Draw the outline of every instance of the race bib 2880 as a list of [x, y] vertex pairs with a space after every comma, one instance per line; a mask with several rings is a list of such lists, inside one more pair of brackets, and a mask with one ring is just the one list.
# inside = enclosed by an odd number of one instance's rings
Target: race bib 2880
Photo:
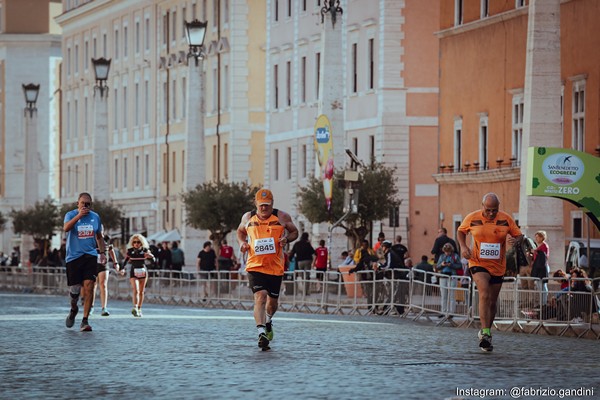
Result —
[[481, 243], [480, 248], [480, 253], [479, 258], [484, 259], [499, 259], [500, 257], [500, 243]]

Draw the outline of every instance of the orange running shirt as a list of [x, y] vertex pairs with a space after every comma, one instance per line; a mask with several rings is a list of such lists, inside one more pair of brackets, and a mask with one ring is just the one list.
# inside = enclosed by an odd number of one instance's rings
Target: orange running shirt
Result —
[[505, 258], [506, 248], [506, 238], [509, 233], [513, 238], [522, 234], [519, 228], [511, 217], [505, 212], [499, 211], [494, 220], [489, 220], [484, 217], [482, 211], [478, 210], [467, 215], [457, 230], [465, 234], [470, 232], [473, 238], [472, 256], [469, 260], [469, 267], [479, 266], [485, 268], [492, 276], [504, 276], [506, 268]]
[[266, 220], [260, 220], [256, 214], [253, 214], [246, 225], [247, 239], [250, 247], [248, 253], [248, 257], [246, 265], [246, 270], [272, 275], [282, 276], [284, 273], [284, 259], [283, 250], [281, 245], [279, 239], [284, 236], [285, 230], [284, 226], [280, 224], [279, 220], [274, 209], [274, 213]]

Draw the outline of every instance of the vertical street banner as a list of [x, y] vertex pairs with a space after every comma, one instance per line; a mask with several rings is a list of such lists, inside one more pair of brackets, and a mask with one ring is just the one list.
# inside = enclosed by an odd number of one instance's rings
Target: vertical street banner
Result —
[[324, 115], [320, 115], [317, 119], [314, 130], [315, 132], [315, 148], [320, 168], [320, 179], [322, 180], [327, 209], [330, 210], [332, 197], [334, 167], [333, 152], [333, 146], [331, 130], [331, 126], [328, 118]]
[[599, 200], [600, 188], [600, 158], [584, 152], [564, 148], [530, 147], [528, 151], [527, 194], [535, 196], [546, 196], [564, 199], [581, 208], [587, 213], [595, 224], [600, 228], [600, 204]]

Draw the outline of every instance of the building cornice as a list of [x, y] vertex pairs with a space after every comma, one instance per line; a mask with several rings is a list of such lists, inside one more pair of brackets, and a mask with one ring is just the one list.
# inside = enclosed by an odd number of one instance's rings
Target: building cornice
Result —
[[520, 167], [507, 167], [505, 168], [499, 168], [480, 171], [444, 173], [433, 174], [432, 177], [438, 184], [462, 184], [489, 183], [520, 180]]
[[467, 32], [475, 30], [519, 17], [520, 16], [528, 14], [528, 7], [522, 7], [491, 16], [476, 20], [472, 22], [466, 23], [439, 31], [434, 33], [439, 39], [445, 38]]

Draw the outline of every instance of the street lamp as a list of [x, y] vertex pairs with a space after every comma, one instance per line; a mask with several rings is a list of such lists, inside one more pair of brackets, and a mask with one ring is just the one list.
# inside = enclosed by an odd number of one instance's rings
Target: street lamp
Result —
[[198, 60], [205, 56], [203, 43], [205, 38], [206, 31], [207, 25], [207, 21], [202, 22], [196, 19], [190, 22], [185, 21], [186, 29], [186, 37], [189, 45], [188, 58], [194, 57], [197, 67], [198, 65]]
[[33, 112], [37, 111], [36, 104], [39, 93], [40, 85], [36, 85], [32, 83], [26, 84], [28, 85], [22, 84], [22, 86], [26, 102], [25, 114], [29, 111], [31, 117], [33, 117]]
[[110, 69], [111, 60], [103, 58], [97, 59], [92, 58], [91, 60], [94, 68], [96, 83], [94, 87], [94, 91], [99, 90], [101, 98], [104, 97], [105, 90], [108, 95], [108, 86], [105, 84], [108, 78], [108, 74]]

